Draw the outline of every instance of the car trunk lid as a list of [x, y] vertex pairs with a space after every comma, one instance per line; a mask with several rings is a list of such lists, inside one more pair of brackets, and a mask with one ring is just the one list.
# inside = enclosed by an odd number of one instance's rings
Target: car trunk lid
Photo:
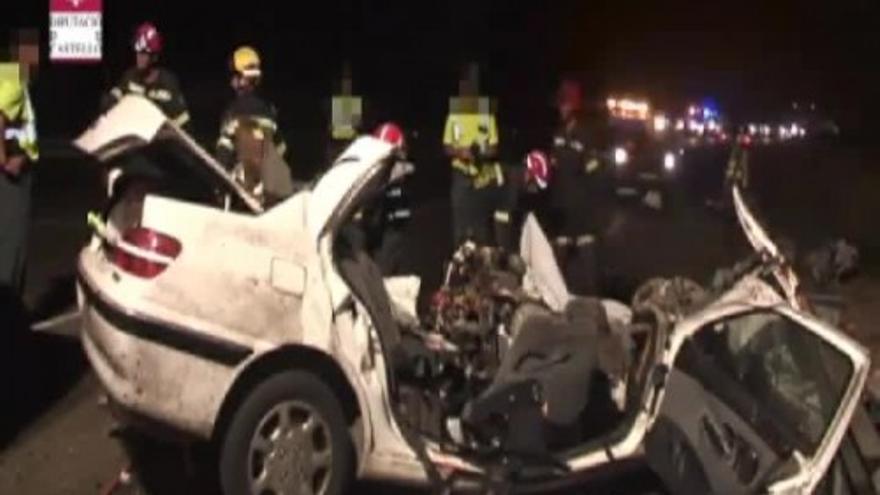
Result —
[[[235, 197], [253, 213], [259, 213], [264, 211], [258, 200], [241, 187], [223, 167], [203, 149], [185, 132], [167, 119], [160, 109], [146, 99], [138, 96], [126, 96], [74, 141], [76, 147], [95, 158], [98, 162], [112, 166], [115, 161], [135, 151], [143, 149], [159, 141], [170, 142], [181, 156], [188, 155], [187, 159], [175, 160], [174, 163], [181, 163], [217, 186], [224, 192]], [[157, 160], [154, 164], [160, 167], [164, 165], [163, 161]]]

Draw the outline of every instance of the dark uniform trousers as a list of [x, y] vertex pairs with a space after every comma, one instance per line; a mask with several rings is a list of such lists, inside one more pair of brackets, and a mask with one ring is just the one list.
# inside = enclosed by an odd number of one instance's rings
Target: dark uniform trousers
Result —
[[15, 179], [0, 171], [0, 400], [4, 405], [4, 411], [0, 416], [0, 445], [7, 440], [6, 436], [13, 432], [20, 394], [26, 390], [19, 386], [25, 382], [22, 373], [26, 372], [27, 340], [27, 316], [22, 299], [28, 244], [28, 233], [31, 205], [31, 172], [26, 170]]
[[493, 214], [497, 208], [499, 195], [503, 194], [504, 189], [502, 185], [490, 184], [480, 187], [475, 187], [473, 179], [458, 171], [453, 169], [452, 177], [451, 194], [453, 233], [453, 239], [455, 247], [468, 240], [472, 241], [479, 245], [491, 245], [493, 241]]
[[0, 171], [0, 287], [14, 294], [19, 294], [23, 286], [27, 247], [28, 229], [31, 205], [31, 172], [26, 170], [18, 177], [11, 177]]
[[556, 162], [556, 170], [551, 181], [550, 194], [555, 219], [554, 238], [554, 253], [571, 292], [580, 295], [598, 295], [600, 291], [601, 269], [599, 254], [601, 250], [599, 234], [602, 228], [601, 212], [603, 195], [600, 174], [596, 169], [589, 170], [590, 156], [588, 148], [590, 141], [586, 128], [579, 124], [570, 129], [560, 129], [554, 137], [553, 155]]

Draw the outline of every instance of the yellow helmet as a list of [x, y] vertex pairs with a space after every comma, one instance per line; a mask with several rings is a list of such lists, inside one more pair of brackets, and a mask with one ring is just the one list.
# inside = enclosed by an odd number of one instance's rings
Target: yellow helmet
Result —
[[242, 46], [235, 50], [232, 61], [234, 71], [248, 77], [257, 77], [261, 76], [260, 59], [258, 52], [253, 48], [249, 46]]

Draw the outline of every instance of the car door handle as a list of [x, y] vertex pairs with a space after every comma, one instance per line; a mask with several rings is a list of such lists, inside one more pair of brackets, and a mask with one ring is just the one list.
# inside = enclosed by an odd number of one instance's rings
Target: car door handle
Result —
[[700, 419], [700, 424], [702, 429], [712, 446], [720, 456], [727, 458], [733, 454], [733, 449], [726, 434], [719, 427], [714, 420], [705, 415]]

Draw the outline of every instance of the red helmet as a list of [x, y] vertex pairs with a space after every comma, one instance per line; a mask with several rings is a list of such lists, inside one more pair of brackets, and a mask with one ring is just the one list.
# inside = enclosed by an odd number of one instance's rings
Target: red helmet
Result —
[[163, 43], [161, 34], [153, 24], [149, 22], [145, 22], [136, 29], [134, 39], [134, 50], [139, 53], [157, 54], [161, 52]]
[[388, 122], [379, 126], [374, 133], [374, 137], [390, 144], [396, 148], [400, 148], [404, 146], [405, 142], [404, 135], [400, 127], [396, 124], [392, 122]]
[[533, 150], [526, 155], [526, 180], [534, 182], [541, 189], [547, 188], [550, 173], [549, 160], [545, 153], [539, 150]]

